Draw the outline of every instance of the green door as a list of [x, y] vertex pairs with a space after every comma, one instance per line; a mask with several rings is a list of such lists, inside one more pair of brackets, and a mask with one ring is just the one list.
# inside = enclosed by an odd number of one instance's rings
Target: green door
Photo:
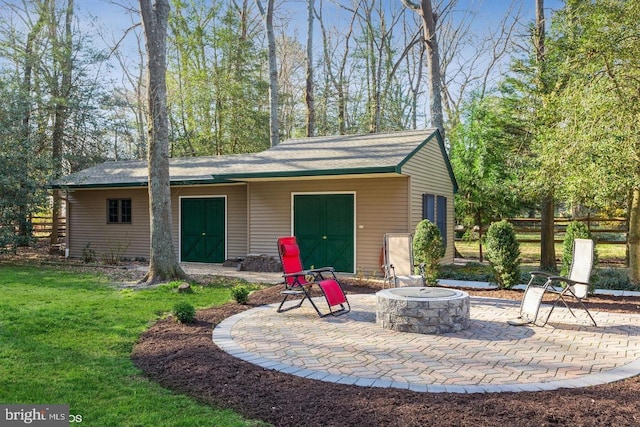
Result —
[[354, 273], [354, 194], [327, 194], [325, 195], [294, 195], [294, 233], [299, 245], [304, 268], [333, 266], [338, 272]]
[[181, 261], [188, 262], [219, 263], [224, 262], [225, 258], [225, 198], [181, 198]]

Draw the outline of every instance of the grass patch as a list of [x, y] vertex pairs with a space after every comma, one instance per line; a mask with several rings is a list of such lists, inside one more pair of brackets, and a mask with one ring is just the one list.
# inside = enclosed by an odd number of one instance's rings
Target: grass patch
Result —
[[119, 290], [108, 285], [107, 280], [99, 276], [71, 272], [52, 268], [3, 266], [0, 275], [0, 402], [20, 404], [70, 404], [70, 414], [82, 416], [83, 426], [247, 426], [256, 424], [231, 411], [201, 405], [191, 398], [173, 393], [145, 379], [130, 360], [130, 353], [140, 334], [155, 320], [168, 314], [176, 303], [183, 301], [199, 308], [227, 302], [230, 298], [230, 288], [226, 286], [193, 286], [194, 293], [184, 294], [175, 293], [175, 283], [144, 290]]
[[[626, 245], [616, 244], [596, 243], [596, 250], [598, 253], [598, 258], [601, 264], [624, 265], [626, 258]], [[522, 242], [520, 244], [521, 258], [523, 263], [539, 263], [540, 259], [540, 243]], [[477, 240], [467, 241], [461, 240], [455, 242], [455, 247], [462, 256], [469, 259], [479, 259], [479, 244]], [[556, 259], [561, 259], [562, 255], [562, 243], [555, 243], [555, 249]], [[483, 251], [487, 251], [485, 245], [483, 245]]]

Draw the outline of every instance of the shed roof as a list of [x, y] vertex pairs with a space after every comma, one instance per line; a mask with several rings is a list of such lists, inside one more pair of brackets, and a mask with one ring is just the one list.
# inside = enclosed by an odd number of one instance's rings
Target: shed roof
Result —
[[[402, 166], [421, 148], [430, 141], [440, 146], [455, 188], [455, 181], [439, 132], [435, 129], [380, 134], [327, 136], [286, 140], [274, 147], [259, 153], [203, 157], [177, 158], [170, 159], [170, 179], [172, 185], [187, 185], [238, 182], [267, 179], [276, 179], [374, 174], [402, 174]], [[53, 188], [91, 188], [147, 186], [147, 161], [108, 161], [56, 180], [52, 185]]]

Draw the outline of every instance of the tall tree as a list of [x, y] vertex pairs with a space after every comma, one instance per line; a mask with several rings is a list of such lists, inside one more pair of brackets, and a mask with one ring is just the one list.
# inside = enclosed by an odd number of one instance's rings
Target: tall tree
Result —
[[517, 179], [515, 163], [516, 159], [514, 148], [519, 142], [514, 136], [509, 103], [501, 96], [485, 96], [480, 92], [472, 97], [471, 101], [464, 105], [461, 114], [461, 119], [455, 127], [450, 130], [449, 135], [451, 143], [451, 161], [459, 187], [455, 197], [456, 217], [460, 222], [469, 228], [479, 226], [479, 237], [480, 261], [483, 262], [483, 231], [491, 222], [516, 215], [521, 207], [516, 185]]
[[[555, 234], [554, 225], [555, 210], [553, 180], [548, 180], [542, 190], [541, 201], [541, 231], [540, 268], [547, 271], [556, 271], [557, 269], [555, 250]], [[537, 68], [536, 89], [542, 99], [549, 92], [547, 72], [547, 63], [545, 44], [545, 25], [544, 0], [536, 0], [536, 16], [534, 34], [534, 45], [536, 53]], [[539, 135], [545, 135], [542, 128], [551, 125], [545, 121], [538, 120], [540, 127], [537, 131]], [[543, 104], [539, 108], [544, 108]], [[538, 116], [544, 115], [539, 113]]]
[[[346, 134], [349, 126], [348, 121], [348, 86], [347, 65], [350, 54], [350, 42], [353, 36], [354, 30], [354, 22], [357, 16], [360, 5], [358, 2], [353, 11], [345, 34], [337, 38], [344, 44], [343, 52], [339, 53], [337, 47], [331, 46], [331, 42], [329, 32], [325, 24], [323, 16], [323, 2], [321, 1], [318, 9], [315, 13], [319, 23], [322, 35], [323, 67], [323, 71], [325, 83], [323, 102], [323, 108], [325, 117], [322, 129], [323, 133], [337, 132], [342, 135]], [[335, 101], [337, 112], [333, 120], [329, 118], [329, 105], [331, 97], [335, 97]], [[331, 126], [334, 122], [338, 123], [335, 129]]]
[[442, 94], [441, 87], [442, 83], [440, 63], [440, 55], [436, 29], [437, 15], [434, 10], [431, 0], [423, 0], [418, 4], [410, 0], [401, 0], [404, 5], [418, 13], [422, 21], [424, 42], [426, 50], [427, 75], [430, 119], [431, 125], [439, 129], [444, 140], [445, 135], [444, 118], [442, 106]]
[[279, 119], [278, 112], [279, 108], [278, 95], [278, 81], [277, 62], [276, 43], [273, 23], [274, 11], [274, 0], [267, 0], [267, 9], [265, 10], [262, 4], [261, 0], [255, 0], [257, 6], [264, 21], [267, 35], [268, 49], [269, 77], [270, 122], [270, 138], [271, 146], [279, 145]]
[[141, 281], [150, 284], [175, 279], [185, 278], [186, 275], [179, 264], [175, 253], [172, 236], [172, 225], [169, 162], [168, 116], [167, 107], [166, 68], [166, 54], [167, 26], [170, 9], [168, 0], [145, 0], [140, 0], [140, 7], [147, 49], [148, 89], [147, 97], [149, 116], [148, 121], [148, 179], [150, 218], [150, 262], [148, 272]]
[[[29, 29], [25, 45], [21, 93], [24, 98], [20, 104], [22, 107], [22, 124], [19, 142], [19, 146], [26, 148], [31, 146], [31, 133], [30, 129], [31, 123], [32, 104], [29, 99], [32, 92], [32, 85], [34, 68], [37, 68], [37, 56], [34, 52], [34, 45], [40, 36], [48, 15], [45, 9], [45, 5], [42, 4], [38, 20], [34, 26]], [[25, 244], [31, 232], [31, 228], [29, 220], [28, 197], [21, 196], [16, 198], [16, 203], [19, 213], [18, 233], [22, 241], [21, 244]], [[55, 225], [52, 229], [51, 242], [57, 243], [59, 218], [54, 218]], [[59, 193], [55, 192], [54, 194], [59, 204]], [[59, 209], [54, 213], [54, 217], [59, 217]], [[8, 193], [4, 190], [4, 194]]]
[[305, 98], [307, 106], [307, 136], [314, 136], [315, 130], [315, 103], [314, 99], [313, 50], [313, 36], [314, 14], [314, 0], [307, 0], [307, 40], [306, 75], [306, 85]]
[[[72, 27], [74, 8], [74, 0], [66, 0], [64, 32], [60, 37], [57, 33], [57, 24], [55, 6], [55, 1], [50, 0], [49, 23], [49, 29], [52, 42], [54, 66], [54, 76], [59, 75], [53, 83], [52, 93], [53, 105], [52, 157], [53, 177], [58, 178], [63, 172], [63, 161], [64, 133], [68, 115], [72, 78], [73, 64], [72, 60], [73, 52]], [[58, 244], [58, 236], [61, 200], [59, 191], [55, 190], [53, 194], [52, 209], [52, 231], [50, 237], [50, 244]]]
[[555, 178], [562, 196], [571, 202], [594, 208], [605, 208], [609, 206], [626, 207], [629, 213], [628, 249], [629, 253], [629, 277], [635, 283], [640, 283], [640, 148], [640, 36], [637, 26], [640, 21], [640, 3], [623, 0], [572, 0], [555, 16], [549, 52], [559, 52], [558, 68], [564, 79], [562, 84], [556, 84], [549, 96], [561, 118], [540, 154], [548, 168], [544, 170]]

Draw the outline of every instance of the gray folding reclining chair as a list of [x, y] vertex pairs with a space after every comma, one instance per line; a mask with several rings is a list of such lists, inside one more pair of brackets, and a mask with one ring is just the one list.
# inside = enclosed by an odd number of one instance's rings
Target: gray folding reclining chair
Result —
[[[558, 302], [562, 302], [574, 317], [577, 317], [564, 298], [571, 297], [577, 301], [580, 307], [584, 309], [594, 326], [598, 326], [583, 302], [588, 295], [590, 278], [594, 259], [594, 242], [590, 239], [574, 239], [573, 258], [568, 277], [557, 276], [545, 272], [535, 271], [531, 273], [531, 278], [524, 293], [521, 305], [519, 318], [508, 322], [513, 325], [536, 324], [542, 299], [545, 292], [556, 294], [557, 296], [542, 326], [546, 325]], [[533, 283], [536, 277], [541, 277], [546, 280], [543, 285]]]
[[383, 239], [383, 250], [384, 258], [382, 267], [385, 275], [383, 285], [383, 289], [385, 285], [396, 287], [401, 286], [424, 286], [425, 283], [423, 274], [417, 275], [415, 273], [416, 266], [414, 264], [412, 235], [408, 233], [386, 233]]

